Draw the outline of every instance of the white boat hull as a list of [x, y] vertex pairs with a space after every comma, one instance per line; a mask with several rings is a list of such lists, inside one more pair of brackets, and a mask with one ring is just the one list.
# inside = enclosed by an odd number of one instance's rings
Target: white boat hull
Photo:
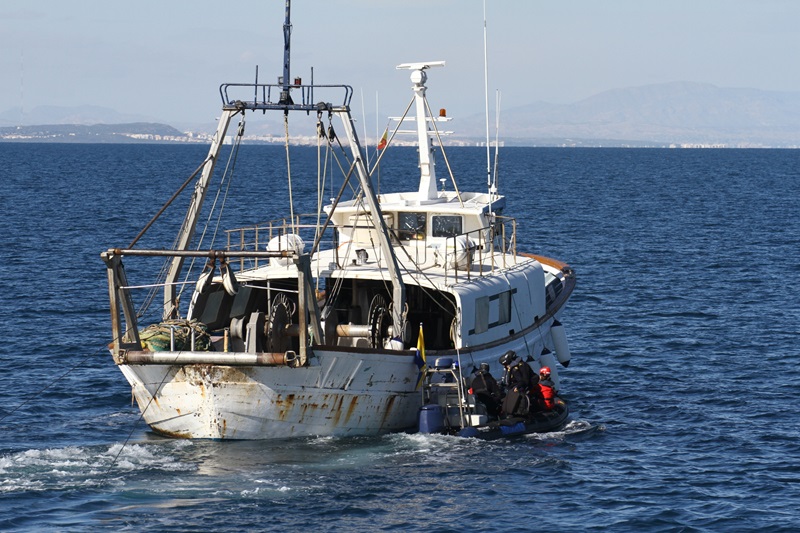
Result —
[[[147, 424], [157, 433], [174, 437], [210, 439], [274, 439], [317, 436], [367, 436], [414, 429], [423, 399], [419, 387], [421, 374], [416, 362], [415, 351], [370, 353], [339, 350], [316, 350], [308, 365], [296, 368], [284, 365], [263, 366], [203, 364], [120, 364], [120, 369], [131, 385], [133, 394]], [[483, 361], [496, 365], [499, 356], [510, 348], [522, 354], [542, 350], [549, 328], [538, 328], [535, 337], [530, 334], [509, 338], [507, 343], [447, 355], [460, 363], [465, 376]], [[158, 352], [158, 359], [206, 356], [210, 352]], [[534, 361], [533, 366], [551, 364], [556, 377], [555, 360]], [[428, 353], [428, 364], [433, 365], [438, 354]]]
[[294, 368], [286, 366], [229, 366], [198, 364], [184, 365], [119, 365], [129, 382], [145, 421], [158, 433], [176, 437], [218, 439], [272, 439], [313, 436], [358, 436], [400, 431], [414, 426], [421, 399], [417, 386], [419, 370], [414, 363], [414, 354], [391, 355], [338, 352], [319, 352], [309, 366]]

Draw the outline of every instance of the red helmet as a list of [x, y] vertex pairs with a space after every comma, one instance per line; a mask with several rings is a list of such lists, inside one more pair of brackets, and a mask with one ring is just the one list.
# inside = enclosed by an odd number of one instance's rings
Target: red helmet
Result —
[[551, 375], [551, 371], [549, 367], [545, 366], [543, 368], [542, 366], [539, 373], [540, 379], [544, 380], [549, 379]]

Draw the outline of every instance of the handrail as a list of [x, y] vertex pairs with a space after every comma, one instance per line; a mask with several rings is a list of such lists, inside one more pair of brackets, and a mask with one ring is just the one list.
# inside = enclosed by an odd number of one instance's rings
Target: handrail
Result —
[[[445, 284], [447, 284], [450, 270], [449, 255], [456, 252], [456, 242], [459, 237], [465, 237], [467, 241], [468, 265], [464, 270], [468, 281], [471, 280], [473, 270], [471, 266], [478, 264], [478, 277], [484, 276], [484, 267], [487, 260], [491, 273], [496, 269], [495, 258], [499, 255], [504, 263], [499, 268], [507, 268], [506, 255], [510, 254], [516, 262], [517, 255], [516, 248], [516, 218], [497, 216], [495, 224], [476, 229], [453, 236], [447, 238], [445, 248]], [[459, 268], [451, 268], [455, 271], [453, 275], [455, 283], [458, 283]], [[507, 239], [506, 225], [511, 225], [510, 234]], [[478, 255], [477, 262], [474, 257], [476, 251]], [[472, 239], [473, 234], [478, 239]], [[499, 249], [495, 248], [499, 243]]]
[[[301, 95], [301, 103], [295, 103], [290, 96], [283, 100], [283, 86], [272, 84], [244, 83], [227, 83], [220, 85], [219, 89], [224, 109], [229, 107], [253, 110], [296, 110], [309, 112], [314, 111], [331, 111], [349, 109], [353, 93], [352, 87], [348, 85], [304, 85], [299, 83], [299, 79], [290, 88], [299, 91]], [[322, 101], [314, 102], [314, 89], [339, 89], [344, 91], [340, 106], [335, 106], [330, 103]], [[242, 90], [243, 98], [234, 98], [229, 95], [229, 90], [234, 91]], [[244, 88], [252, 89], [252, 94], [245, 97]], [[277, 101], [272, 100], [277, 97]]]
[[[474, 275], [483, 276], [497, 268], [508, 268], [507, 255], [511, 256], [513, 265], [518, 255], [516, 248], [516, 220], [512, 217], [496, 217], [496, 223], [445, 238], [445, 245], [442, 258], [446, 285], [452, 277], [457, 284], [461, 273], [471, 280]], [[254, 225], [225, 230], [227, 238], [226, 250], [240, 259], [240, 270], [245, 270], [245, 260], [249, 258], [248, 267], [257, 268], [264, 255], [237, 252], [265, 250], [269, 242], [274, 238], [293, 233], [309, 236], [321, 227], [313, 213], [295, 215], [293, 223], [286, 217]], [[465, 252], [469, 254], [468, 268], [453, 268], [451, 264], [452, 255], [456, 250], [456, 240], [460, 237], [466, 237], [470, 244]], [[361, 226], [343, 225], [329, 225], [327, 230], [338, 231]], [[335, 250], [335, 235], [323, 242], [331, 244]], [[394, 241], [394, 246], [404, 246], [400, 241]], [[472, 269], [476, 265], [480, 267], [476, 270]]]

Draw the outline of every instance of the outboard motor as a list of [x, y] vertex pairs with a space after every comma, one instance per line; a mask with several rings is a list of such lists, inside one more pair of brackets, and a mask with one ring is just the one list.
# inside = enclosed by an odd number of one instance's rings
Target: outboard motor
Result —
[[440, 357], [435, 360], [434, 365], [434, 369], [440, 370], [442, 369], [446, 369], [451, 367], [453, 363], [452, 357]]

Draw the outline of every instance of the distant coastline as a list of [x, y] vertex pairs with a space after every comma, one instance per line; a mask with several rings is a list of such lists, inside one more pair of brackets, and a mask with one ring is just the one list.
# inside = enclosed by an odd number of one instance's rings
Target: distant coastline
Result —
[[0, 128], [0, 141], [7, 142], [89, 143], [127, 143], [148, 142], [153, 143], [200, 142], [204, 143], [208, 140], [205, 136], [197, 137], [189, 133], [182, 132], [166, 124], [152, 123], [128, 123], [126, 124], [96, 124], [92, 125], [70, 124], [32, 125]]
[[[183, 132], [169, 125], [156, 123], [127, 123], [125, 124], [98, 124], [92, 125], [70, 124], [37, 125], [0, 128], [0, 142], [13, 143], [74, 143], [127, 144], [131, 143], [146, 144], [209, 144], [213, 134], [205, 132]], [[768, 146], [751, 143], [686, 143], [609, 139], [539, 138], [511, 138], [500, 141], [500, 147], [555, 147], [574, 148], [578, 147], [597, 148], [783, 148], [796, 148], [800, 146]], [[283, 144], [286, 140], [276, 134], [244, 135], [243, 142], [247, 144]], [[460, 137], [454, 136], [447, 139], [447, 146], [485, 146], [485, 140], [473, 137]], [[290, 137], [290, 145], [316, 145], [316, 139], [308, 137]], [[402, 145], [402, 141], [395, 144]]]
[[[715, 148], [800, 148], [800, 92], [783, 92], [721, 87], [702, 83], [674, 82], [609, 90], [570, 104], [537, 102], [501, 111], [500, 137], [504, 146]], [[62, 107], [42, 105], [27, 110], [17, 107], [0, 113], [0, 142], [135, 143], [208, 143], [216, 128], [215, 122], [168, 125], [156, 121], [169, 119], [125, 114], [112, 109], [95, 106]], [[453, 117], [453, 133], [444, 140], [447, 145], [485, 146], [485, 115], [479, 114]], [[265, 144], [285, 143], [282, 124], [249, 124], [243, 140], [248, 143]], [[290, 137], [290, 143], [295, 145], [316, 144], [316, 139]], [[384, 123], [368, 115], [360, 120], [365, 124]], [[373, 147], [376, 139], [366, 139]]]

